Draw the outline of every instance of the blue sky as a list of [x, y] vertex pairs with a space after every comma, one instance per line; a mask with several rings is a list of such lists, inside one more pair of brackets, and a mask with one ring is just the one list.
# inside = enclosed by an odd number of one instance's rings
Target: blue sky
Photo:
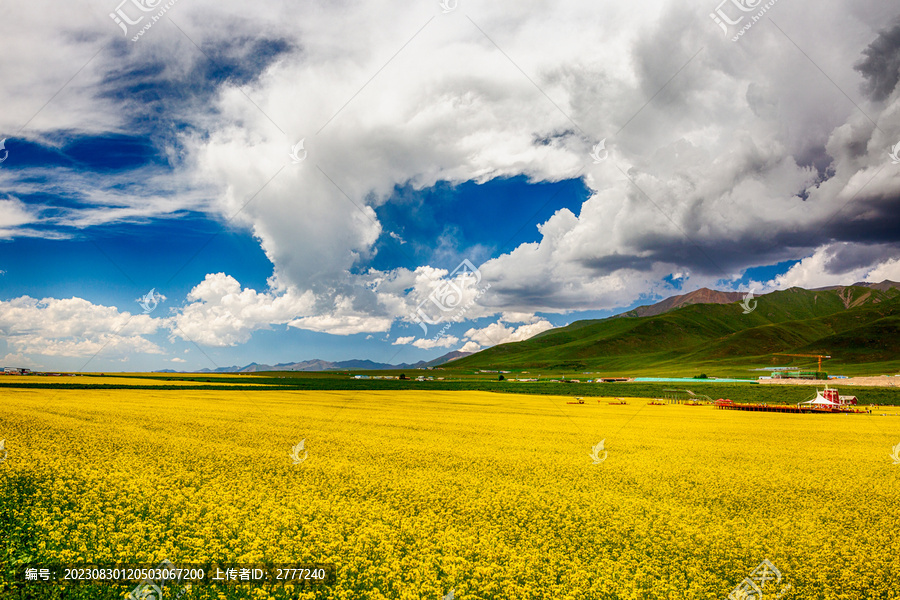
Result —
[[[74, 232], [68, 239], [21, 238], [0, 244], [0, 264], [4, 264], [3, 301], [22, 296], [66, 298], [80, 297], [94, 304], [119, 307], [134, 312], [142, 311], [138, 299], [147, 293], [148, 281], [167, 298], [157, 309], [160, 315], [177, 310], [191, 289], [209, 273], [226, 272], [251, 289], [264, 289], [273, 267], [251, 233], [192, 212], [169, 218], [118, 224], [92, 230]], [[386, 231], [401, 235], [403, 243], [386, 233], [379, 238], [371, 266], [380, 269], [427, 264], [454, 266], [467, 256], [478, 264], [520, 244], [540, 240], [534, 222], [512, 222], [507, 211], [512, 204], [542, 223], [561, 207], [577, 212], [589, 193], [579, 179], [553, 183], [529, 183], [523, 176], [477, 184], [470, 181], [455, 187], [444, 182], [425, 190], [398, 188], [393, 199], [376, 212]], [[283, 327], [257, 331], [247, 343], [227, 348], [198, 347], [186, 340], [168, 345], [164, 334], [149, 337], [177, 356], [193, 360], [199, 369], [255, 362], [271, 364], [311, 359], [346, 360], [363, 357], [395, 363], [414, 362], [443, 354], [447, 349], [425, 350], [391, 344], [391, 339], [419, 329], [399, 322], [389, 334], [340, 336]], [[138, 139], [113, 138], [74, 144], [73, 156], [91, 148], [92, 156], [78, 161], [94, 172], [142, 167], [156, 159]], [[583, 311], [575, 315], [544, 315], [553, 325], [562, 325], [578, 318], [603, 318], [611, 311]], [[86, 361], [75, 358], [54, 363], [54, 368], [80, 369]], [[477, 325], [478, 321], [453, 325], [451, 335]], [[52, 153], [59, 164], [72, 164], [67, 154]], [[28, 157], [40, 156], [41, 148], [28, 148]], [[108, 370], [133, 368], [129, 365], [108, 365]], [[39, 205], [48, 200], [40, 194], [32, 200]], [[64, 198], [53, 198], [54, 205], [63, 206]], [[439, 238], [446, 242], [440, 248], [433, 242]], [[6, 167], [16, 169], [18, 160]]]
[[[778, 4], [779, 28], [760, 22], [735, 42], [710, 20], [706, 3], [650, 2], [638, 12], [612, 6], [563, 11], [551, 3], [466, 5], [448, 12], [424, 3], [384, 7], [375, 2], [314, 7], [199, 2], [174, 6], [136, 41], [107, 16], [112, 8], [97, 0], [94, 15], [68, 7], [49, 17], [29, 5], [6, 7], [0, 31], [11, 49], [1, 59], [0, 121], [0, 362], [49, 370], [178, 370], [320, 359], [413, 362], [523, 339], [578, 319], [600, 318], [702, 287], [762, 293], [792, 286], [816, 287], [865, 280], [900, 279], [900, 160], [899, 11], [874, 1], [833, 5], [814, 28], [801, 8]], [[147, 20], [152, 2], [119, 5], [130, 20]], [[52, 43], [34, 41], [34, 27], [57, 27]], [[452, 274], [461, 263], [478, 267], [477, 278], [458, 279]], [[139, 302], [151, 289], [163, 297], [150, 313]]]

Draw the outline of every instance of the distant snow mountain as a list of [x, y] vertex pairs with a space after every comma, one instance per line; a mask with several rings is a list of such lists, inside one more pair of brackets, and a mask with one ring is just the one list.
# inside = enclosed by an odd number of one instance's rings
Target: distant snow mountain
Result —
[[[251, 363], [242, 367], [238, 366], [222, 367], [214, 369], [204, 369], [189, 372], [206, 373], [249, 373], [265, 371], [302, 371], [313, 372], [335, 370], [391, 370], [424, 368], [438, 366], [459, 358], [473, 354], [468, 352], [453, 351], [431, 361], [422, 361], [412, 364], [404, 363], [396, 365], [376, 362], [369, 360], [353, 360], [333, 362], [317, 359], [291, 363], [281, 363], [274, 365]], [[167, 369], [155, 371], [161, 373], [174, 373], [179, 371]]]

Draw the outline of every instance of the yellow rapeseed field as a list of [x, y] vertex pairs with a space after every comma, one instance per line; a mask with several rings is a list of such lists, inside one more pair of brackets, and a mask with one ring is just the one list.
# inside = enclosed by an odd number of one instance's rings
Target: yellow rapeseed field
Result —
[[[4, 375], [0, 381], [9, 384], [18, 384], [89, 385], [104, 386], [108, 385], [129, 386], [189, 386], [194, 387], [216, 385], [233, 385], [233, 381], [222, 381], [226, 377], [216, 374], [200, 374], [193, 380], [174, 378], [168, 378], [163, 375], [156, 375], [151, 377], [128, 374], [105, 375], [99, 373], [86, 375]], [[252, 377], [245, 377], [246, 381], [241, 381], [240, 385], [251, 385], [255, 383]], [[50, 391], [46, 394], [53, 395], [54, 391]]]
[[[589, 397], [584, 405], [565, 404], [570, 398], [470, 392], [344, 392], [108, 390], [3, 390], [0, 432], [7, 453], [0, 466], [0, 524], [3, 536], [1, 598], [124, 598], [131, 586], [66, 587], [9, 581], [11, 569], [38, 562], [159, 563], [237, 562], [335, 563], [337, 583], [316, 589], [206, 585], [166, 592], [179, 598], [424, 599], [496, 600], [541, 599], [567, 600], [724, 599], [767, 558], [783, 578], [767, 584], [768, 599], [787, 588], [784, 598], [835, 600], [900, 599], [900, 534], [896, 512], [900, 489], [900, 468], [888, 456], [900, 439], [895, 419], [864, 415], [789, 415], [719, 411], [710, 407], [648, 406], [643, 398], [616, 407]], [[295, 465], [291, 449], [303, 439], [306, 459]]]

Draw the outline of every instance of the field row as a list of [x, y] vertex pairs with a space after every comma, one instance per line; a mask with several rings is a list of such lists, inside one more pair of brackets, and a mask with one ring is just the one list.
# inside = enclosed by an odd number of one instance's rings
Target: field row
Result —
[[4, 550], [0, 597], [122, 598], [129, 587], [62, 587], [14, 582], [13, 569], [39, 562], [312, 562], [334, 562], [338, 579], [333, 586], [303, 589], [198, 586], [169, 590], [166, 597], [195, 598], [440, 599], [452, 589], [457, 599], [643, 600], [647, 598], [722, 600], [768, 558], [795, 599], [891, 600], [900, 598], [894, 579], [900, 568], [900, 545], [894, 516], [900, 470], [888, 456], [900, 439], [900, 420], [865, 416], [799, 416], [719, 411], [709, 407], [651, 406], [636, 397], [626, 406], [566, 404], [568, 397], [434, 391], [373, 392], [70, 391], [6, 390], [0, 428], [8, 453], [0, 468], [0, 524], [11, 540]]

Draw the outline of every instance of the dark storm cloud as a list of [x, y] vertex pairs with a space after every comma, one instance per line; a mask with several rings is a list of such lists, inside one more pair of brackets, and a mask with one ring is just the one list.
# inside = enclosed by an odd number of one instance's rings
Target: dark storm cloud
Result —
[[[801, 227], [748, 229], [732, 237], [702, 238], [689, 232], [674, 232], [664, 237], [647, 237], [639, 243], [643, 251], [640, 257], [617, 256], [615, 261], [605, 264], [600, 259], [590, 266], [598, 269], [598, 274], [605, 274], [613, 264], [640, 271], [649, 269], [652, 262], [675, 262], [699, 274], [725, 278], [731, 273], [744, 269], [749, 261], [758, 261], [762, 264], [779, 262], [796, 256], [797, 252], [835, 242], [853, 244], [837, 254], [829, 265], [829, 272], [844, 272], [896, 256], [900, 250], [900, 196], [855, 199], [841, 210], [828, 216], [810, 220]], [[812, 213], [813, 206], [795, 198], [796, 211]]]
[[892, 93], [900, 79], [900, 20], [893, 27], [881, 32], [877, 38], [863, 51], [864, 58], [854, 68], [868, 80], [862, 87], [864, 92], [874, 101], [883, 101]]
[[[833, 161], [833, 157], [829, 156], [824, 146], [810, 146], [801, 153], [795, 156], [796, 163], [801, 167], [810, 166], [816, 169], [821, 179], [824, 179], [834, 174], [831, 168]], [[865, 146], [861, 146], [861, 153], [865, 152]]]
[[533, 134], [533, 143], [536, 145], [548, 146], [559, 141], [563, 141], [567, 138], [575, 135], [575, 131], [572, 129], [567, 129], [563, 131], [555, 131], [548, 134]]
[[649, 271], [651, 264], [643, 257], [631, 256], [620, 254], [614, 254], [593, 259], [587, 259], [580, 261], [583, 266], [594, 271], [599, 275], [605, 275], [621, 269], [631, 269], [641, 271]]
[[832, 239], [838, 241], [869, 243], [892, 243], [900, 246], [900, 195], [889, 195], [882, 197], [875, 197], [854, 200], [832, 218], [823, 228], [823, 233]]
[[825, 265], [826, 273], [844, 273], [874, 264], [896, 256], [897, 250], [896, 246], [890, 245], [865, 245], [843, 244], [835, 247], [833, 254]]

